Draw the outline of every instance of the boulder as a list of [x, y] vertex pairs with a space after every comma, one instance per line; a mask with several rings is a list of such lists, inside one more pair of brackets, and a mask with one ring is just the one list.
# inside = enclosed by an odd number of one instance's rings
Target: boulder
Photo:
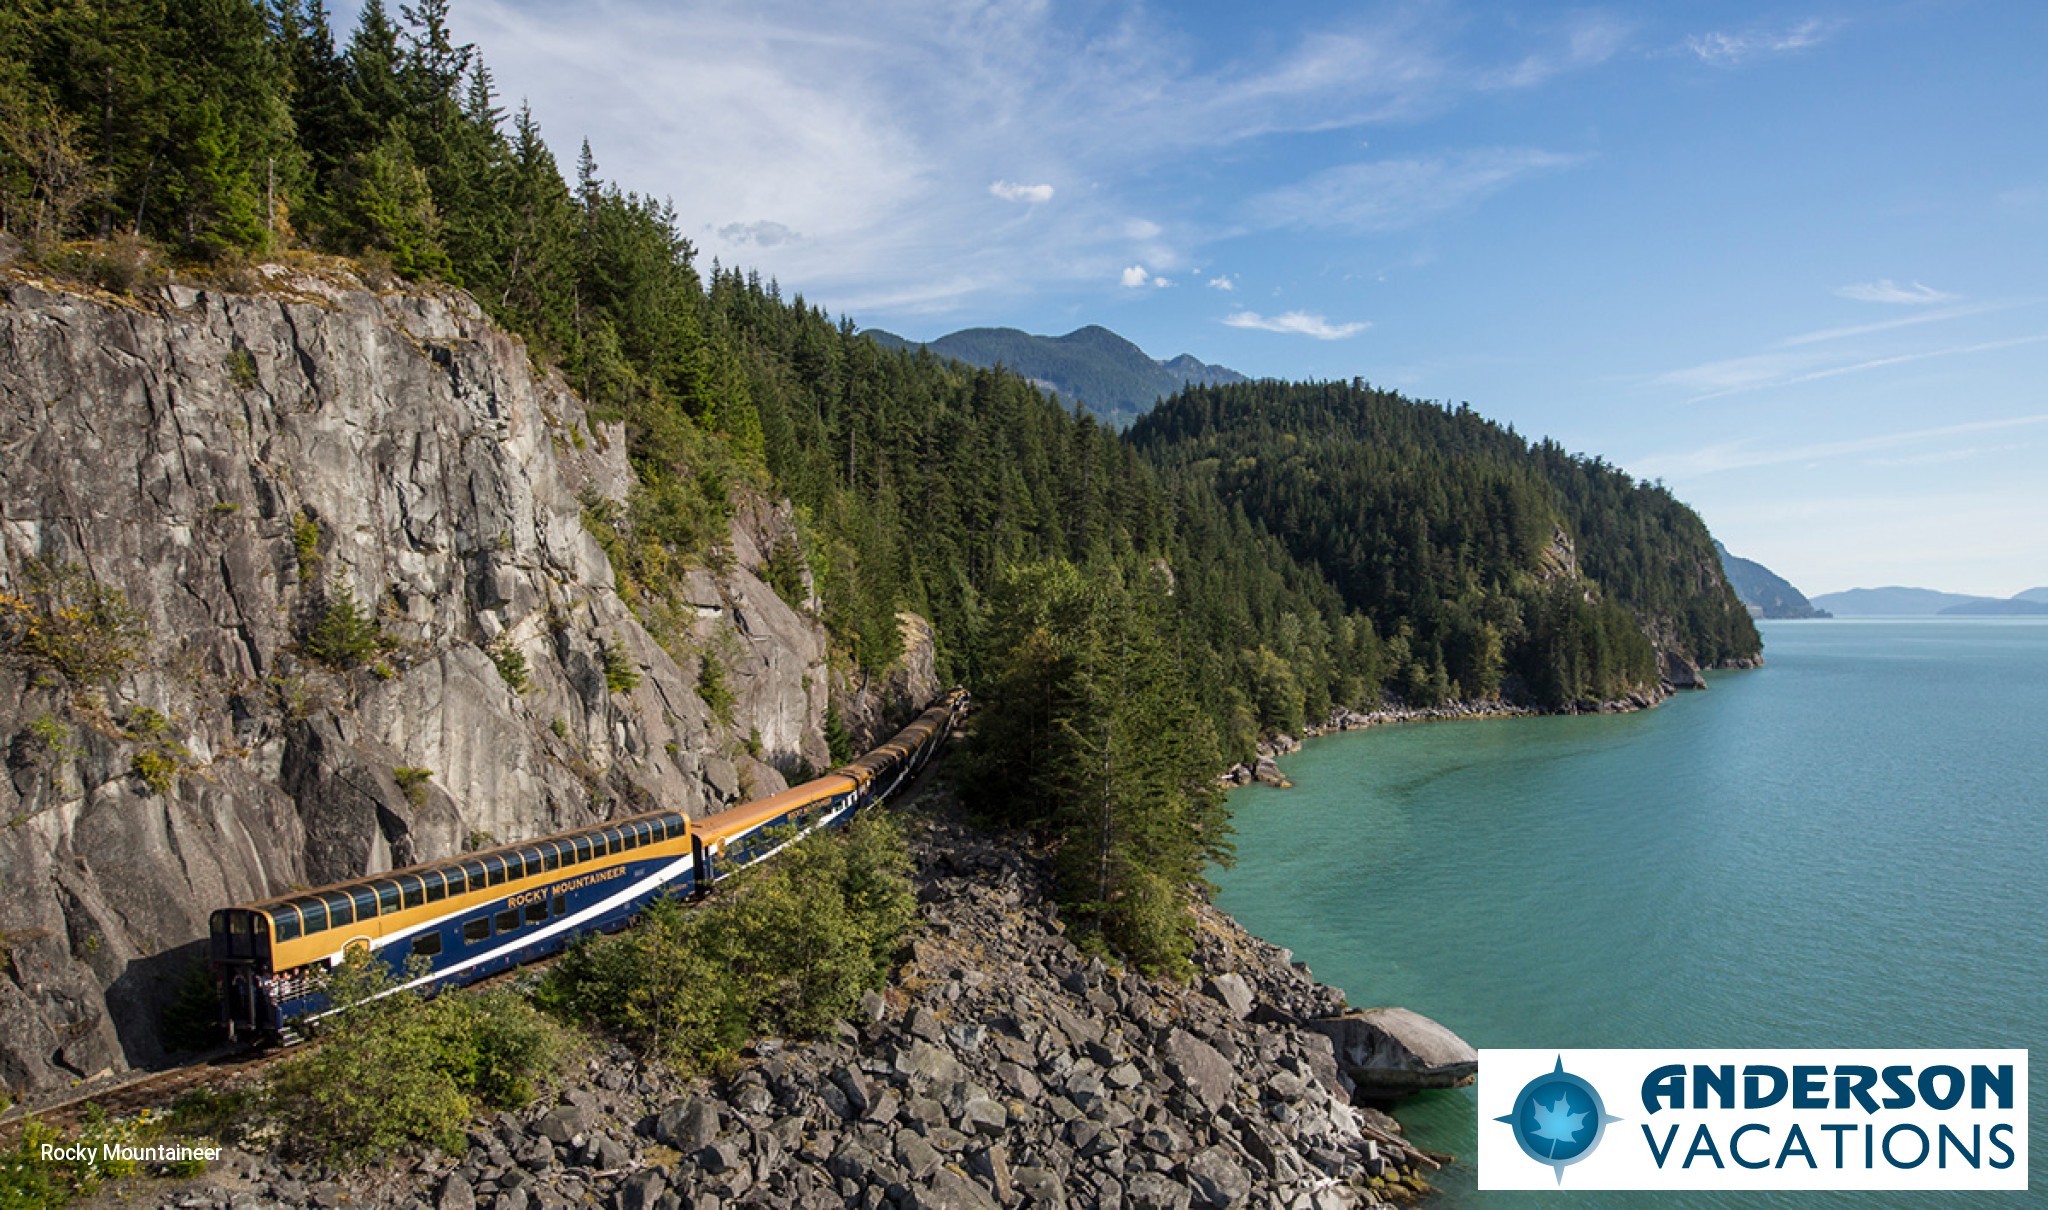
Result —
[[1330, 1039], [1341, 1071], [1356, 1084], [1356, 1098], [1365, 1101], [1392, 1099], [1427, 1089], [1457, 1087], [1473, 1082], [1477, 1068], [1477, 1051], [1447, 1028], [1411, 1010], [1396, 1007], [1375, 1009], [1305, 1022], [1306, 1026]]

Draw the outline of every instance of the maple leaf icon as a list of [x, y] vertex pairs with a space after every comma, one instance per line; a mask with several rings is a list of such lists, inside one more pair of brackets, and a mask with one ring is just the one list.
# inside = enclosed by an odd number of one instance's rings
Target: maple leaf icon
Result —
[[1555, 1154], [1557, 1145], [1573, 1141], [1579, 1133], [1588, 1114], [1584, 1112], [1569, 1112], [1569, 1098], [1561, 1092], [1555, 1102], [1547, 1107], [1539, 1101], [1532, 1103], [1531, 1108], [1536, 1124], [1531, 1135], [1552, 1141], [1551, 1152]]

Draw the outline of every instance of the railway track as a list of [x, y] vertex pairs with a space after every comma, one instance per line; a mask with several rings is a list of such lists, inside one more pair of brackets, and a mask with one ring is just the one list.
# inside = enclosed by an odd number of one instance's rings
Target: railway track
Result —
[[53, 1100], [30, 1101], [10, 1108], [0, 1118], [0, 1142], [12, 1142], [30, 1117], [50, 1126], [74, 1127], [83, 1123], [94, 1110], [114, 1118], [169, 1106], [182, 1095], [199, 1087], [218, 1087], [249, 1083], [264, 1069], [291, 1051], [282, 1049], [259, 1050], [238, 1047], [176, 1068], [120, 1078], [108, 1083], [65, 1091]]

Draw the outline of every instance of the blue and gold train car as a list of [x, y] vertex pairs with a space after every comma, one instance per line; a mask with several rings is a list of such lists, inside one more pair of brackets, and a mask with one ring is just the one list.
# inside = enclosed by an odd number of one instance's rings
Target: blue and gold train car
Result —
[[559, 950], [581, 935], [621, 928], [656, 897], [704, 894], [721, 878], [770, 856], [803, 834], [843, 822], [862, 807], [888, 798], [930, 758], [966, 706], [966, 693], [956, 688], [879, 748], [823, 777], [694, 822], [684, 812], [655, 811], [577, 830], [216, 911], [211, 917], [211, 956], [221, 990], [223, 1019], [232, 1036], [272, 1036], [326, 1011], [325, 975], [358, 948], [390, 965], [404, 988], [471, 982]]

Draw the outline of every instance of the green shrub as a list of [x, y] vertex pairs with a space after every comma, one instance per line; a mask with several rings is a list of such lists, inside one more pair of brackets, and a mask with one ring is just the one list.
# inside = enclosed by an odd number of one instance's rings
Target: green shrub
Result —
[[[68, 1133], [31, 1116], [22, 1121], [12, 1146], [0, 1151], [0, 1210], [37, 1210], [64, 1205], [76, 1197], [89, 1196], [104, 1182], [132, 1175], [137, 1165], [108, 1150], [111, 1144], [135, 1143], [142, 1128], [134, 1121], [111, 1121], [96, 1105], [89, 1108], [86, 1122], [77, 1130]], [[45, 1145], [63, 1147], [60, 1155], [76, 1158], [44, 1159], [41, 1152]]]
[[886, 818], [869, 816], [836, 835], [818, 835], [792, 847], [767, 866], [747, 872], [709, 904], [690, 910], [668, 900], [651, 906], [641, 927], [621, 935], [585, 940], [546, 974], [536, 1000], [569, 1019], [597, 1022], [644, 1049], [687, 1066], [704, 1067], [723, 1060], [756, 1033], [814, 1036], [853, 1011], [863, 990], [880, 986], [915, 919], [907, 849], [900, 831]]
[[245, 391], [256, 387], [259, 381], [258, 368], [253, 356], [247, 348], [238, 346], [228, 354], [227, 365], [230, 380], [236, 388]]
[[601, 645], [600, 656], [608, 689], [613, 692], [629, 692], [639, 684], [640, 673], [622, 647], [608, 642]]
[[524, 693], [530, 684], [530, 670], [528, 662], [522, 652], [506, 638], [485, 649], [500, 675], [515, 693]]
[[830, 761], [835, 767], [846, 763], [852, 759], [853, 751], [852, 739], [835, 704], [828, 701], [824, 722], [824, 728]]
[[62, 679], [77, 685], [102, 683], [122, 675], [136, 662], [147, 637], [141, 617], [119, 590], [100, 583], [80, 566], [32, 558], [23, 565], [22, 593], [0, 591], [0, 661], [26, 668], [36, 680]]
[[302, 651], [310, 658], [340, 671], [355, 668], [392, 644], [376, 621], [359, 605], [349, 587], [343, 586], [328, 604], [302, 644]]
[[329, 976], [329, 995], [342, 1010], [324, 1020], [321, 1044], [279, 1065], [268, 1085], [277, 1116], [291, 1123], [300, 1148], [330, 1161], [362, 1163], [414, 1144], [459, 1149], [466, 1123], [480, 1109], [517, 1109], [559, 1072], [571, 1046], [567, 1034], [510, 991], [446, 992], [430, 998], [399, 989], [387, 966], [366, 954], [355, 954]]
[[139, 778], [152, 793], [166, 796], [187, 767], [190, 752], [181, 745], [173, 743], [157, 743], [137, 751], [131, 758], [130, 771]]
[[303, 511], [293, 520], [292, 539], [299, 578], [302, 582], [311, 580], [321, 559], [319, 545], [321, 533], [319, 524], [310, 511]]
[[700, 660], [696, 691], [720, 725], [729, 727], [732, 723], [736, 696], [728, 684], [725, 666], [714, 653], [706, 652]]
[[786, 535], [770, 551], [763, 572], [764, 578], [777, 596], [793, 609], [801, 611], [807, 603], [805, 577], [808, 570], [803, 553], [794, 536]]
[[409, 803], [416, 808], [423, 807], [426, 803], [428, 786], [434, 770], [421, 767], [398, 767], [393, 769], [393, 776]]

